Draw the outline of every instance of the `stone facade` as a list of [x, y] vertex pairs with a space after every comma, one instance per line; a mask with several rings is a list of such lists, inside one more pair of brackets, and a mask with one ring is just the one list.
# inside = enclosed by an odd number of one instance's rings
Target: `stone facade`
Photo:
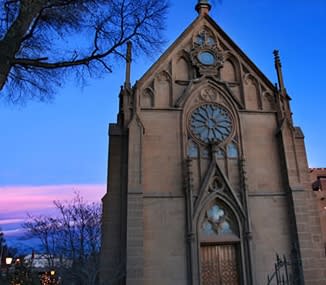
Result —
[[314, 190], [314, 195], [317, 202], [321, 223], [322, 230], [322, 234], [323, 238], [322, 238], [325, 250], [325, 256], [326, 254], [326, 168], [310, 168], [309, 174], [312, 187], [313, 192]]
[[223, 31], [208, 14], [210, 6], [206, 1], [199, 1], [196, 7], [199, 15], [173, 44], [132, 88], [127, 80], [120, 94], [120, 107], [117, 124], [110, 124], [108, 191], [103, 200], [103, 233], [100, 277], [102, 284], [154, 285], [187, 284], [199, 285], [214, 284], [267, 284], [267, 276], [273, 273], [276, 253], [287, 256], [292, 263], [290, 274], [297, 284], [325, 284], [326, 274], [326, 263], [318, 211], [314, 194], [311, 190], [303, 135], [301, 129], [293, 125], [288, 96], [284, 87], [279, 56], [275, 51], [275, 64], [280, 84], [276, 88], [243, 52]]

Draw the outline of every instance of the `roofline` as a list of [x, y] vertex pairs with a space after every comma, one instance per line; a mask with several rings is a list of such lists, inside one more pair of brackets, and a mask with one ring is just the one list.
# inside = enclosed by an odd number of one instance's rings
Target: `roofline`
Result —
[[175, 46], [177, 46], [180, 41], [182, 41], [182, 40], [189, 30], [194, 26], [196, 22], [200, 20], [203, 16], [200, 15], [195, 18], [195, 19], [177, 38], [161, 55], [151, 66], [141, 77], [138, 81], [139, 84], [146, 80], [148, 75], [151, 73], [152, 69], [154, 69], [158, 62], [159, 62], [169, 55], [171, 50], [173, 50]]
[[198, 15], [194, 21], [187, 27], [169, 47], [163, 53], [140, 78], [137, 82], [140, 84], [145, 81], [151, 72], [156, 66], [157, 64], [169, 55], [171, 50], [173, 50], [184, 37], [191, 28], [200, 20], [204, 18], [212, 24], [218, 31], [222, 37], [224, 37], [233, 48], [247, 63], [263, 80], [271, 89], [275, 88], [274, 84], [271, 81], [257, 66], [246, 54], [224, 31], [215, 21], [213, 18], [208, 15]]
[[226, 38], [226, 39], [231, 45], [243, 58], [253, 69], [258, 75], [260, 75], [267, 85], [270, 85], [271, 89], [274, 89], [275, 87], [271, 80], [261, 71], [258, 67], [247, 55], [231, 38], [227, 35], [221, 27], [217, 24], [213, 18], [208, 15], [205, 16], [205, 17], [211, 24], [215, 26], [222, 36]]

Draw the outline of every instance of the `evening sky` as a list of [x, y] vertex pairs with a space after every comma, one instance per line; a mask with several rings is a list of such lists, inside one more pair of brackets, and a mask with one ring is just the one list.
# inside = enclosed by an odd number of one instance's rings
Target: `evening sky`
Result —
[[[102, 78], [91, 79], [83, 89], [71, 82], [66, 83], [63, 88], [57, 90], [57, 95], [52, 103], [27, 102], [26, 106], [13, 106], [1, 100], [0, 106], [0, 225], [9, 238], [20, 233], [19, 225], [26, 216], [26, 212], [39, 213], [48, 212], [52, 200], [58, 199], [63, 200], [72, 196], [74, 191], [78, 191], [89, 201], [100, 201], [106, 190], [107, 155], [108, 141], [108, 124], [116, 121], [119, 89], [124, 80], [124, 62], [115, 62], [112, 74], [103, 74]], [[305, 0], [223, 0], [213, 1], [213, 7], [210, 14], [222, 28], [273, 83], [277, 82], [272, 51], [279, 48], [282, 64], [285, 84], [289, 95], [292, 99], [291, 104], [295, 126], [300, 126], [304, 132], [309, 164], [310, 167], [326, 167], [325, 128], [324, 111], [326, 107], [324, 86], [326, 82], [326, 0]], [[195, 0], [189, 1], [172, 1], [165, 34], [168, 43], [161, 50], [165, 50], [196, 17]], [[134, 55], [132, 69], [132, 83], [136, 81], [161, 54], [154, 54], [151, 58]]]

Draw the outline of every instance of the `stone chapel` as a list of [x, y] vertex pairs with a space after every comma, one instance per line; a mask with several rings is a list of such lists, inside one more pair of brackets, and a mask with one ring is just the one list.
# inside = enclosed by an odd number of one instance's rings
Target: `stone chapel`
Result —
[[[209, 15], [211, 6], [207, 0], [199, 0], [196, 6], [199, 15], [140, 79], [131, 87], [130, 78], [131, 44], [128, 45], [126, 79], [119, 96], [120, 102], [117, 122], [109, 125], [108, 191], [103, 200], [103, 229], [100, 276], [101, 284], [112, 285], [230, 285], [297, 284], [326, 285], [326, 262], [316, 201], [311, 190], [303, 133], [293, 122], [289, 96], [284, 85], [279, 54], [274, 50], [275, 66], [279, 82], [275, 86], [218, 25]], [[287, 278], [289, 283], [277, 283], [277, 274], [285, 268], [288, 272], [280, 278]], [[275, 264], [280, 264], [280, 271], [276, 272]]]

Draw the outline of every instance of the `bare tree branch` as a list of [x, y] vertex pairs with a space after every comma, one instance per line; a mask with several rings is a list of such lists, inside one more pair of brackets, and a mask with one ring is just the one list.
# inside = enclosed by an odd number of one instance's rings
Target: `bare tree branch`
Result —
[[[0, 11], [2, 6], [4, 12], [0, 13], [0, 98], [5, 96], [10, 97], [10, 90], [19, 94], [14, 97], [23, 99], [38, 98], [46, 98], [55, 88], [55, 84], [50, 84], [44, 88], [44, 78], [56, 82], [63, 82], [66, 76], [77, 74], [87, 77], [113, 71], [111, 67], [117, 56], [124, 59], [125, 43], [131, 40], [136, 51], [148, 54], [156, 52], [163, 43], [162, 39], [165, 17], [168, 7], [168, 0], [113, 0], [109, 1], [103, 0], [14, 0], [10, 1], [0, 0]], [[29, 94], [25, 90], [32, 90], [36, 89], [39, 95]], [[20, 67], [29, 72], [21, 71], [14, 75]], [[65, 72], [55, 72], [62, 68]]]
[[80, 285], [90, 285], [95, 284], [96, 279], [99, 269], [99, 256], [101, 232], [101, 207], [97, 204], [90, 204], [85, 202], [78, 192], [72, 201], [53, 201], [58, 213], [57, 217], [41, 216], [29, 216], [24, 225], [28, 232], [28, 237], [38, 238], [41, 243], [41, 250], [47, 257], [50, 268], [56, 268], [60, 273], [66, 283], [64, 284], [75, 284], [76, 280]]

